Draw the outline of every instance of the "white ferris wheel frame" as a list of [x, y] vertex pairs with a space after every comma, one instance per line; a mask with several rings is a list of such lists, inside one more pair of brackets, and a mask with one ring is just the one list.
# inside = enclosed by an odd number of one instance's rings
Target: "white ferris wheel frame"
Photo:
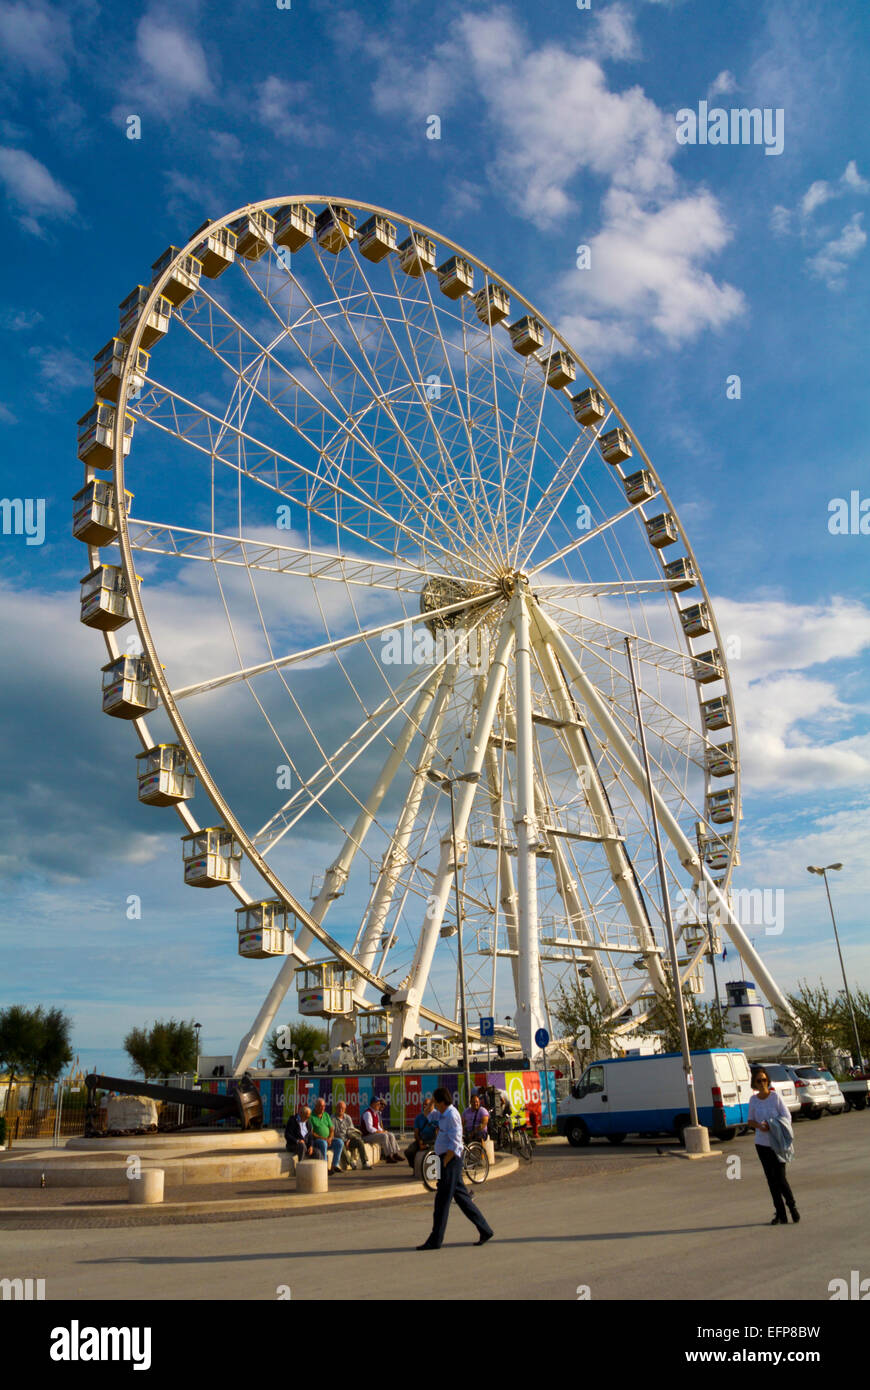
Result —
[[[125, 506], [123, 428], [115, 428], [113, 469], [119, 548], [130, 609], [165, 712], [204, 792], [264, 883], [295, 915], [300, 926], [293, 953], [285, 960], [235, 1055], [234, 1074], [242, 1074], [260, 1050], [286, 993], [315, 941], [357, 978], [355, 1003], [365, 1009], [365, 987], [392, 994], [394, 1017], [390, 1067], [406, 1063], [409, 1040], [422, 1018], [451, 1034], [459, 1031], [458, 1021], [424, 1006], [422, 1001], [454, 873], [451, 845], [444, 843], [431, 894], [438, 906], [421, 931], [409, 977], [397, 992], [374, 968], [384, 904], [389, 904], [406, 851], [449, 688], [448, 676], [438, 670], [418, 688], [414, 707], [387, 760], [378, 785], [364, 804], [312, 907], [307, 909], [279, 878], [226, 801], [188, 729], [177, 702], [200, 687], [171, 691], [148, 624], [136, 574], [130, 525]], [[540, 790], [536, 783], [529, 666], [534, 655], [554, 700], [578, 699], [591, 710], [648, 807], [649, 791], [639, 759], [552, 617], [545, 615], [530, 585], [520, 582], [510, 594], [477, 715], [474, 752], [463, 772], [481, 772], [510, 653], [514, 654], [516, 687], [517, 847], [516, 913], [507, 931], [516, 943], [516, 964], [512, 961], [518, 1006], [517, 1030], [527, 1056], [533, 1058], [535, 1032], [542, 1022], [536, 888], [536, 843]], [[340, 885], [390, 783], [428, 710], [424, 747], [384, 865], [365, 933], [349, 952], [321, 924], [336, 883]], [[708, 611], [728, 699], [733, 703], [725, 652], [713, 608], [690, 543], [664, 485], [634, 431], [598, 379], [563, 336], [517, 290], [475, 256], [439, 232], [380, 206], [316, 193], [252, 202], [209, 224], [208, 235], [244, 216], [292, 203], [343, 206], [392, 219], [467, 260], [538, 319], [552, 342], [569, 354], [602, 397], [655, 480], [661, 500], [673, 518]], [[736, 725], [731, 729], [734, 747], [734, 828], [722, 892], [656, 789], [654, 795], [662, 829], [695, 889], [703, 881], [721, 924], [778, 1014], [790, 1017], [787, 1001], [734, 915], [726, 895], [736, 853], [740, 812], [739, 746]], [[615, 825], [602, 844], [612, 875], [629, 913], [653, 988], [660, 991], [666, 979]], [[116, 421], [125, 419], [137, 352], [150, 314], [175, 268], [202, 241], [202, 229], [187, 242], [153, 284], [129, 343], [118, 395]], [[196, 558], [213, 558], [215, 541], [236, 550], [238, 564], [248, 565], [245, 540], [164, 526], [162, 530], [177, 552]], [[605, 823], [610, 813], [578, 730], [569, 728], [564, 736], [576, 770], [592, 768], [590, 800]], [[554, 857], [562, 899], [577, 921], [583, 908], [565, 859], [556, 843]], [[311, 560], [313, 553], [264, 545], [257, 560], [268, 569]], [[461, 783], [456, 796], [457, 839], [465, 838], [474, 794], [473, 783]], [[270, 662], [204, 683], [203, 688], [277, 667]], [[143, 751], [154, 747], [145, 716], [132, 720]], [[597, 948], [590, 942], [590, 974], [600, 994], [603, 982]], [[188, 832], [202, 828], [183, 800], [174, 807]], [[447, 615], [481, 603], [480, 595], [436, 610]], [[529, 570], [528, 579], [575, 547], [571, 544]], [[241, 905], [253, 901], [240, 882], [227, 884]], [[111, 659], [122, 655], [114, 632], [103, 633]], [[688, 975], [707, 947], [689, 951]], [[100, 547], [89, 545], [92, 567], [100, 564]], [[318, 558], [326, 569], [341, 557], [324, 555]], [[363, 564], [354, 560], [360, 583], [366, 583]], [[629, 1005], [649, 987], [648, 983], [628, 999]], [[684, 634], [689, 659], [694, 655]]]

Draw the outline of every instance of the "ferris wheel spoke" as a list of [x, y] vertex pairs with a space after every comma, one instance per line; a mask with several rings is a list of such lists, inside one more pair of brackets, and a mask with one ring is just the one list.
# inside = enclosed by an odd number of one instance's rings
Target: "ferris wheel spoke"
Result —
[[527, 571], [532, 557], [539, 544], [546, 535], [565, 498], [575, 485], [608, 417], [590, 441], [584, 436], [569, 450], [558, 469], [552, 483], [542, 494], [520, 529], [517, 538], [517, 556], [519, 561], [520, 546], [525, 538], [528, 546], [521, 563], [521, 568]]
[[173, 698], [177, 701], [210, 691], [238, 681], [246, 681], [260, 674], [277, 670], [335, 652], [356, 643], [365, 642], [386, 632], [432, 621], [436, 618], [454, 614], [502, 597], [499, 590], [490, 590], [474, 597], [399, 619], [395, 619], [362, 632], [358, 631], [327, 643], [203, 681], [173, 692]]
[[[378, 382], [375, 370], [356, 331], [342, 299], [338, 295], [322, 257], [320, 261], [321, 270], [333, 290], [334, 300], [341, 308], [346, 326], [353, 336], [371, 379], [363, 372], [338, 335], [291, 272], [287, 272], [306, 300], [310, 312], [326, 331], [333, 352], [337, 349], [368, 395], [370, 404], [386, 415], [417, 469], [429, 473], [431, 486], [437, 486], [437, 480], [424, 463], [422, 456], [400, 424], [387, 391]], [[407, 486], [396, 471], [386, 468], [382, 452], [378, 450], [379, 463], [395, 485], [403, 492], [405, 501], [426, 527], [426, 518], [432, 518], [431, 510], [413, 489]], [[283, 333], [298, 349], [299, 345], [293, 332], [247, 269], [247, 276], [280, 325]], [[348, 409], [332, 389], [326, 377], [315, 367], [319, 381], [329, 392], [338, 409]], [[447, 527], [442, 517], [438, 522], [451, 532], [457, 545], [464, 545], [451, 527]], [[454, 506], [455, 516], [464, 529], [467, 523], [458, 508]], [[388, 328], [384, 315], [379, 313], [384, 326]], [[352, 418], [361, 413], [354, 409]], [[375, 298], [375, 304], [380, 313], [380, 306]], [[398, 354], [398, 347], [393, 337], [393, 343]]]
[[[644, 691], [644, 701], [655, 710], [659, 725], [648, 719], [647, 726], [680, 756], [686, 756], [703, 767], [705, 741], [699, 737], [690, 722], [648, 689]], [[599, 697], [607, 702], [624, 720], [628, 729], [631, 725], [631, 717], [620, 705], [613, 692], [619, 684], [624, 685], [628, 702], [629, 681], [625, 670], [616, 664], [606, 652], [612, 652], [612, 645], [593, 644], [604, 647], [602, 651], [593, 650], [593, 645], [582, 637], [566, 632], [565, 637], [571, 637], [581, 650], [591, 655], [604, 666], [611, 677], [611, 693], [605, 696], [599, 689]], [[663, 664], [647, 655], [643, 658], [659, 675], [663, 669], [670, 674], [678, 674], [691, 678], [691, 671]], [[681, 747], [670, 741], [660, 725], [669, 722], [676, 729], [687, 736], [687, 741]]]
[[[304, 782], [280, 813], [283, 825], [270, 842], [270, 848], [319, 803], [330, 787], [339, 782], [348, 792], [343, 779], [346, 772], [406, 707], [418, 694], [420, 713], [416, 710], [406, 722], [405, 730], [393, 747], [377, 785], [379, 789], [361, 808], [361, 817], [368, 817], [372, 807], [379, 805], [406, 752], [413, 734], [419, 731], [421, 714], [432, 700], [436, 683], [440, 681], [445, 697], [436, 701], [436, 708], [443, 713], [455, 679], [456, 664], [451, 651], [446, 651], [429, 672], [425, 672], [416, 679], [409, 677], [406, 683], [411, 685], [410, 692], [399, 702], [397, 694], [393, 697], [394, 705], [379, 725], [375, 725], [375, 715], [369, 716], [331, 759], [327, 759], [318, 771]], [[334, 764], [362, 732], [368, 735], [337, 770]], [[350, 839], [356, 846], [371, 823], [371, 819], [359, 819]], [[289, 810], [305, 794], [308, 799], [289, 817]], [[408, 745], [401, 746], [407, 735]], [[330, 774], [325, 782], [320, 780]]]
[[[435, 307], [428, 278], [424, 275], [421, 280], [427, 294], [427, 306], [436, 329], [441, 352], [459, 414], [467, 448], [467, 464], [470, 471], [470, 492], [458, 468], [452, 464], [450, 451], [444, 447], [429, 401], [423, 396], [431, 427], [440, 447], [439, 451], [451, 462], [451, 472], [467, 501], [470, 513], [478, 523], [473, 539], [494, 565], [498, 563], [496, 554], [488, 540], [488, 534], [494, 536], [496, 529], [485, 486], [478, 464], [467, 412], [462, 410], [459, 391], [441, 325], [440, 317]], [[418, 376], [422, 373], [409, 322], [405, 297], [398, 292], [395, 266], [390, 266], [399, 304]], [[480, 516], [476, 501], [478, 498], [485, 502], [487, 517]], [[463, 318], [463, 335], [465, 332], [465, 322]], [[468, 405], [468, 391], [465, 398]]]
[[[300, 815], [305, 815], [323, 794], [325, 779], [333, 774], [342, 757], [348, 758], [337, 774], [339, 779], [373, 740], [370, 736], [374, 731], [374, 738], [384, 737], [394, 751], [401, 738], [393, 744], [386, 732], [393, 719], [404, 710], [410, 700], [416, 695], [421, 705], [425, 706], [429, 684], [441, 672], [439, 667], [433, 672], [415, 672], [370, 713], [366, 712], [358, 725], [330, 755], [319, 749], [324, 761], [309, 775], [297, 774], [298, 787], [278, 811], [273, 814], [252, 838], [254, 843], [265, 852], [273, 848], [291, 827], [289, 813], [306, 799]], [[345, 788], [362, 811], [365, 804], [350, 788]], [[414, 726], [417, 720], [416, 712], [406, 719], [406, 727]], [[362, 748], [359, 743], [365, 736], [368, 740]]]
[[130, 518], [128, 524], [131, 546], [133, 550], [170, 556], [183, 560], [200, 560], [212, 563], [285, 574], [315, 581], [324, 580], [419, 596], [421, 585], [432, 578], [450, 581], [451, 576], [401, 563], [374, 562], [362, 558], [284, 545], [250, 537], [228, 535]]
[[[549, 388], [547, 382], [546, 368], [534, 353], [528, 360], [527, 368], [533, 362], [541, 370], [540, 389], [540, 402], [535, 414], [533, 435], [530, 443], [525, 486], [520, 514], [517, 521], [513, 560], [514, 567], [519, 566], [519, 554], [522, 534], [527, 522], [530, 491], [533, 477], [545, 405]], [[547, 354], [547, 361], [552, 354], [554, 344], [552, 338]]]
[[[638, 642], [637, 653], [639, 660], [653, 667], [689, 677], [693, 675], [693, 658], [650, 637], [642, 637], [634, 631], [596, 617], [590, 617], [552, 601], [545, 592], [540, 595], [542, 605], [562, 615], [560, 619], [560, 626], [564, 634], [577, 643], [586, 646], [600, 661], [605, 659], [599, 654], [598, 647], [609, 652], [617, 643], [620, 647], [627, 636]], [[589, 634], [595, 630], [606, 635], [607, 640], [597, 640]], [[581, 630], [578, 634], [571, 630], [571, 623], [581, 625]]]
[[[426, 507], [386, 464], [381, 454], [361, 432], [356, 422], [329, 409], [316, 393], [303, 382], [222, 305], [206, 293], [202, 297], [210, 306], [224, 316], [236, 334], [248, 340], [258, 353], [254, 366], [262, 356], [295, 393], [303, 396], [314, 409], [317, 416], [328, 419], [336, 435], [348, 446], [357, 445], [397, 487], [410, 511], [425, 524]], [[325, 487], [375, 516], [387, 521], [392, 531], [399, 530], [413, 538], [423, 554], [430, 545], [447, 557], [451, 555], [450, 549], [434, 537], [419, 533], [373, 498], [356, 483], [353, 468], [347, 469], [317, 444], [315, 434], [310, 435], [282, 409], [275, 394], [254, 388], [256, 396], [310, 447], [314, 448], [344, 480], [345, 486], [339, 488], [333, 480], [327, 480], [293, 460], [294, 467], [310, 480], [316, 491]], [[197, 329], [194, 309], [178, 317], [190, 333], [233, 373], [239, 370], [214, 342]], [[312, 367], [319, 382], [336, 404], [339, 411], [343, 409], [328, 381]], [[301, 351], [284, 325], [277, 341], [287, 338]], [[300, 499], [306, 507], [312, 507], [313, 498], [307, 495]], [[212, 329], [211, 314], [205, 328]]]
[[540, 562], [528, 572], [530, 579], [569, 555], [579, 550], [586, 544], [609, 530], [620, 522], [638, 512], [644, 504], [639, 502], [621, 510], [597, 526], [585, 532], [544, 561]]
[[[324, 875], [323, 883], [312, 907], [312, 916], [318, 921], [322, 921], [332, 901], [343, 892], [355, 857], [376, 819], [381, 806], [408, 752], [415, 735], [420, 731], [421, 721], [436, 695], [436, 689], [449, 695], [451, 684], [446, 673], [437, 668], [424, 682], [401, 734], [392, 748], [369, 795], [345, 840], [342, 850], [332, 862]], [[303, 949], [308, 949], [309, 935], [303, 930], [299, 935], [299, 943]], [[373, 741], [373, 736], [364, 746], [360, 753]], [[337, 775], [343, 776], [344, 769]]]
[[[457, 495], [425, 462], [421, 447], [413, 446], [392, 413], [393, 424], [417, 468], [425, 470], [431, 486], [448, 500], [462, 532], [468, 534], [462, 545], [470, 543], [494, 560], [494, 555], [479, 532], [471, 524], [477, 513], [462, 474], [454, 464], [449, 449], [445, 445], [434, 417], [431, 401], [422, 387], [424, 373], [419, 361], [408, 313], [408, 301], [398, 288], [395, 265], [390, 267], [406, 340], [414, 362], [415, 371], [411, 371], [383, 308], [380, 296], [375, 294], [360, 262], [354, 259], [352, 263], [354, 279], [359, 278], [364, 286], [367, 301], [375, 310], [383, 332], [387, 335], [395, 356], [395, 362], [404, 372], [417, 403], [424, 411], [441, 464], [449, 474], [449, 479], [457, 490]], [[358, 307], [351, 313], [348, 308], [349, 291], [339, 293], [335, 280], [330, 274], [325, 262], [321, 257], [321, 267], [345, 313], [348, 325], [373, 376], [377, 381], [377, 371], [366, 352], [354, 322], [362, 313]], [[430, 293], [428, 306], [442, 345], [445, 361], [452, 378], [452, 371], [438, 316]], [[469, 505], [464, 513], [459, 505], [456, 496], [464, 496]], [[382, 387], [378, 399], [388, 399]], [[469, 455], [473, 467], [473, 454]]]
[[[381, 870], [354, 948], [362, 961], [373, 961], [385, 929], [396, 888], [409, 861], [408, 850], [428, 783], [427, 777], [438, 743], [448, 705], [453, 695], [456, 672], [455, 666], [446, 670], [432, 706], [423, 739], [423, 748], [412, 776], [406, 796], [383, 858]], [[426, 833], [430, 827], [437, 808], [433, 804]], [[404, 894], [410, 890], [410, 880]]]
[[[294, 474], [307, 481], [320, 482], [315, 472], [296, 459], [267, 444], [148, 377], [149, 393], [144, 393], [131, 410], [131, 414], [168, 434], [214, 461], [218, 460], [240, 476], [244, 475], [319, 516], [330, 525], [335, 525], [355, 539], [394, 557], [395, 552], [367, 533], [354, 528], [337, 512], [320, 511], [304, 493], [294, 494], [287, 489]], [[329, 485], [336, 498], [346, 497], [351, 505], [361, 505], [367, 513], [387, 521], [393, 535], [398, 531], [411, 541], [414, 553], [426, 554], [425, 538], [394, 519], [385, 509], [333, 482]], [[221, 453], [218, 439], [233, 438], [244, 455], [244, 464], [238, 456]], [[261, 470], [274, 470], [275, 482], [271, 483]], [[252, 462], [246, 453], [250, 446], [257, 461]], [[288, 470], [282, 480], [281, 465], [286, 465]], [[199, 439], [194, 432], [197, 428], [201, 433]]]

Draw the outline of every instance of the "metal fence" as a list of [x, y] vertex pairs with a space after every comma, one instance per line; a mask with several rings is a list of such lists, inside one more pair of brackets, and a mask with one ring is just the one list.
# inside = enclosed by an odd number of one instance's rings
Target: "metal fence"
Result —
[[39, 1109], [18, 1109], [13, 1103], [5, 1113], [7, 1140], [9, 1144], [21, 1139], [45, 1139], [50, 1142], [56, 1135], [64, 1138], [83, 1135], [85, 1128], [85, 1109], [83, 1105], [77, 1106], [63, 1105], [58, 1123], [57, 1110], [55, 1106]]

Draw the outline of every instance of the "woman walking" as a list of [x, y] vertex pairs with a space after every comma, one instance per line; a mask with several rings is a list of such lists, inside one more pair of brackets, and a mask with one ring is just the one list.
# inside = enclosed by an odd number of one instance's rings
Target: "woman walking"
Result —
[[795, 1224], [800, 1220], [794, 1197], [786, 1176], [786, 1163], [793, 1156], [791, 1116], [781, 1096], [771, 1089], [769, 1077], [763, 1067], [753, 1074], [752, 1085], [755, 1094], [750, 1098], [748, 1110], [748, 1126], [755, 1131], [756, 1151], [761, 1162], [774, 1204], [775, 1214], [770, 1224], [787, 1224], [786, 1204]]

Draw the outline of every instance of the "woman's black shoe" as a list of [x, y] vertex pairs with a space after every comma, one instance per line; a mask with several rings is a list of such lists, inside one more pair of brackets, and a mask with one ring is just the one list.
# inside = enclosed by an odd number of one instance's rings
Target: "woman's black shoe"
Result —
[[784, 1216], [775, 1215], [773, 1219], [768, 1223], [771, 1225], [783, 1224], [787, 1224], [787, 1218]]
[[800, 1215], [796, 1208], [794, 1207], [789, 1209], [793, 1224], [797, 1224], [800, 1220]]

